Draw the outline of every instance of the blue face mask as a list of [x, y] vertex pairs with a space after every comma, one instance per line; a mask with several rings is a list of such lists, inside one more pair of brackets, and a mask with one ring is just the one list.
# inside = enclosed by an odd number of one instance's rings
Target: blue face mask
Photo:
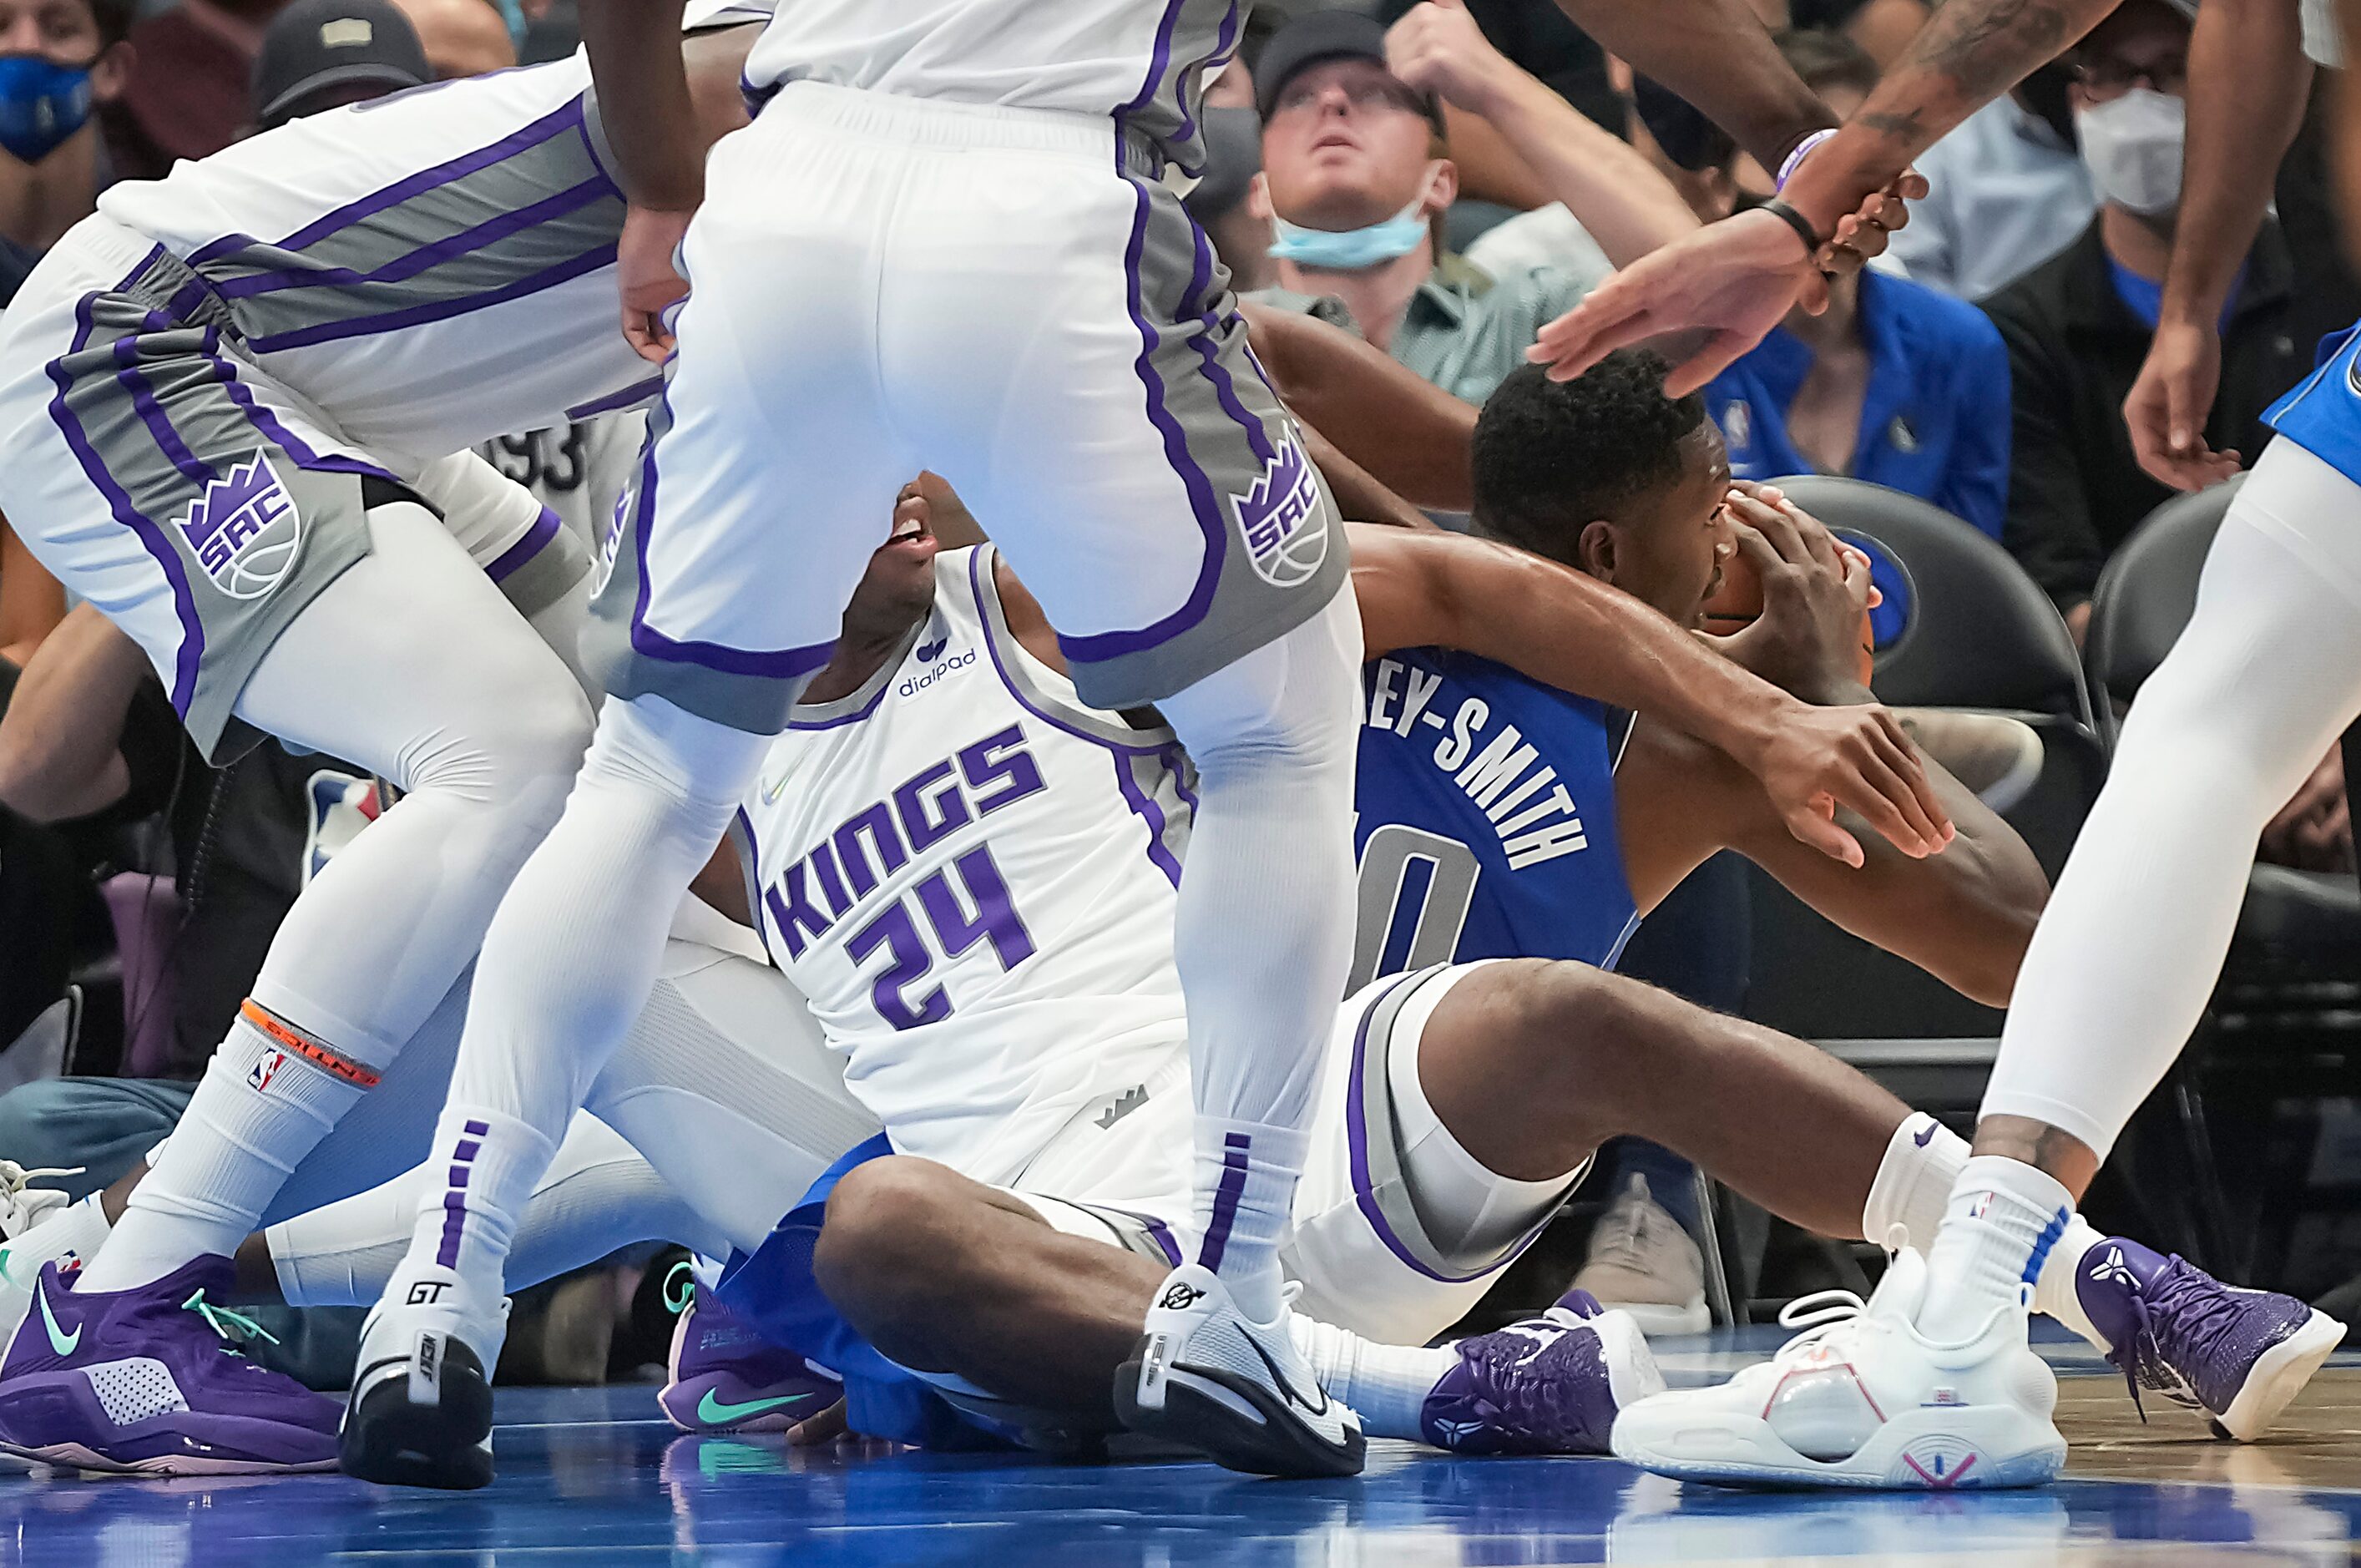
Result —
[[38, 163], [88, 122], [93, 102], [90, 67], [62, 64], [37, 54], [0, 55], [0, 148], [25, 163]]
[[1363, 270], [1410, 254], [1431, 234], [1427, 222], [1419, 215], [1422, 198], [1414, 200], [1394, 217], [1358, 229], [1328, 231], [1306, 228], [1274, 216], [1275, 241], [1268, 252], [1272, 258], [1315, 269], [1337, 270]]

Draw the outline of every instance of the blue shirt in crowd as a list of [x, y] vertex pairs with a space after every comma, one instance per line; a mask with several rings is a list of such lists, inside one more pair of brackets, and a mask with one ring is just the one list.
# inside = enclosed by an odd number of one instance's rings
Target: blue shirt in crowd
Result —
[[[1872, 364], [1849, 475], [1918, 496], [1958, 515], [1997, 540], [2001, 532], [2010, 477], [2010, 370], [2003, 338], [1978, 308], [1913, 282], [1869, 270], [1861, 276], [1859, 327]], [[1814, 352], [1781, 326], [1706, 388], [1707, 410], [1722, 430], [1733, 476], [1758, 480], [1816, 471], [1789, 437], [1786, 414], [1814, 363]]]

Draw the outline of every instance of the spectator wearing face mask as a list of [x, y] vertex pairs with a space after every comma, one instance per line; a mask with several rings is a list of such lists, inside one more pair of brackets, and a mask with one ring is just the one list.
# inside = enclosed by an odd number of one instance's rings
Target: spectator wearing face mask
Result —
[[[1817, 316], [1796, 308], [1754, 348], [1707, 385], [1707, 409], [1721, 428], [1734, 477], [1757, 480], [1809, 472], [1846, 475], [1927, 499], [1994, 538], [2000, 536], [2009, 469], [2009, 375], [2005, 350], [1991, 322], [1972, 305], [1911, 281], [1872, 269], [1830, 279], [1827, 309]], [[1779, 43], [1797, 74], [1840, 116], [1854, 113], [1878, 81], [1875, 60], [1841, 33], [1790, 32]], [[1727, 203], [1769, 192], [1771, 181], [1751, 159], [1741, 159], [1723, 182], [1687, 177], [1692, 201]], [[1727, 212], [1707, 204], [1697, 214], [1709, 221]]]
[[1676, 196], [1638, 154], [1499, 53], [1465, 10], [1420, 3], [1389, 29], [1354, 11], [1312, 12], [1283, 27], [1261, 53], [1253, 79], [1263, 120], [1262, 169], [1246, 197], [1250, 214], [1272, 222], [1278, 286], [1257, 296], [1263, 303], [1306, 312], [1354, 331], [1429, 381], [1470, 402], [1481, 402], [1522, 357], [1540, 326], [1571, 308], [1599, 279], [1549, 266], [1496, 278], [1442, 250], [1436, 220], [1458, 194], [1458, 170], [1448, 155], [1441, 102], [1484, 118], [1585, 225], [1615, 265], [1631, 261], [1695, 226]]
[[1980, 109], [1920, 157], [1916, 165], [1930, 181], [1929, 194], [1912, 205], [1910, 224], [1894, 234], [1888, 251], [1916, 280], [1968, 301], [1981, 302], [2018, 279], [2070, 243], [2092, 219], [2098, 202], [2077, 150], [2067, 97], [2070, 71], [2062, 62], [2037, 71], [2016, 89]]
[[[2195, 0], [2126, 0], [2069, 56], [2075, 76], [2070, 93], [2083, 161], [2103, 201], [2097, 216], [2068, 248], [1986, 303], [2007, 345], [2014, 391], [2014, 451], [2004, 543], [2060, 607], [2079, 639], [2088, 620], [2090, 598], [2105, 560], [2147, 513], [2172, 493], [2139, 468], [2121, 411], [2158, 321], [2162, 280], [2173, 241], [2180, 188], [2186, 56]], [[2256, 453], [2268, 436], [2260, 414], [2309, 369], [2309, 350], [2290, 331], [2293, 269], [2280, 230], [2267, 217], [2223, 318], [2221, 388], [2203, 435], [2211, 446]]]
[[134, 53], [125, 40], [134, 14], [130, 0], [0, 0], [0, 306], [5, 306], [37, 260], [68, 229], [93, 210], [97, 193], [111, 180], [110, 162], [93, 115], [121, 96]]

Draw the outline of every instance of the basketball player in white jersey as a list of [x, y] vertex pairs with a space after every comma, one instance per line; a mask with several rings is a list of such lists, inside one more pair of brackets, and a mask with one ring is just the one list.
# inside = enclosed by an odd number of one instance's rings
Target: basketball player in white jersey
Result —
[[[2361, 707], [2361, 379], [2348, 333], [2312, 378], [2266, 414], [2276, 430], [2212, 544], [2191, 622], [2133, 707], [2109, 775], [2027, 954], [1968, 1161], [1930, 1256], [1900, 1255], [1861, 1318], [1818, 1331], [1719, 1388], [1664, 1395], [1625, 1412], [1615, 1430], [1618, 1455], [1669, 1475], [1733, 1483], [1936, 1488], [2039, 1485], [2058, 1475], [2066, 1449], [2051, 1420], [2055, 1378], [2026, 1344], [2025, 1294], [2070, 1238], [2069, 1215], [2114, 1138], [2184, 1046], [2219, 975], [2260, 830]], [[2260, 178], [2299, 126], [2309, 65], [2337, 57], [2327, 5], [2314, 0], [2235, 0], [2202, 10], [2191, 49], [2191, 115], [2182, 210], [2158, 337], [2125, 409], [2146, 467], [2187, 488], [2235, 472], [2236, 455], [2207, 452], [2200, 435], [2218, 370], [2217, 322], [2270, 191]], [[1785, 216], [1806, 240], [1844, 191], [1898, 165], [1971, 107], [2070, 41], [2109, 8], [2102, 0], [2003, 0], [1945, 5], [1851, 125], [1802, 164]], [[1545, 334], [1534, 354], [1571, 375], [1627, 334], [1700, 323], [1720, 328], [1720, 339], [1673, 379], [1701, 380], [1759, 336], [1755, 312], [1793, 291], [1810, 248], [1759, 220], [1744, 230], [1719, 224], [1631, 269]], [[2209, 1398], [2242, 1367], [2258, 1401], [2311, 1376], [2342, 1332], [2316, 1314], [2292, 1310], [2227, 1337], [2190, 1378]], [[2170, 1267], [2140, 1283], [2143, 1292], [2169, 1299], [2185, 1281]]]
[[[748, 60], [746, 82], [763, 109], [707, 163], [668, 46], [677, 5], [612, 0], [585, 6], [584, 31], [630, 212], [620, 260], [627, 328], [659, 353], [686, 273], [677, 348], [630, 535], [601, 599], [609, 702], [566, 815], [492, 923], [438, 1147], [454, 1179], [422, 1208], [412, 1254], [373, 1320], [346, 1427], [346, 1464], [376, 1479], [434, 1481], [473, 1474], [489, 1415], [480, 1380], [499, 1340], [503, 1255], [518, 1213], [595, 1072], [644, 995], [664, 901], [702, 862], [805, 681], [825, 663], [882, 511], [911, 471], [938, 469], [995, 524], [1062, 637], [1080, 694], [1111, 710], [1157, 703], [1197, 765], [1201, 791], [1189, 883], [1177, 902], [1177, 960], [1190, 998], [1199, 1247], [1146, 1324], [1137, 1422], [1209, 1451], [1292, 1446], [1294, 1471], [1356, 1472], [1363, 1445], [1347, 1414], [1318, 1395], [1289, 1337], [1276, 1256], [1301, 1170], [1330, 1009], [1349, 963], [1354, 664], [1345, 554], [1325, 487], [1249, 355], [1221, 269], [1164, 177], [1196, 164], [1199, 83], [1236, 48], [1244, 12], [1225, 0], [807, 0], [780, 11]], [[1268, 1374], [1240, 1407], [1166, 1404], [1160, 1370], [1242, 1334], [1261, 1348]], [[1900, 753], [1889, 764], [1913, 851], [1939, 850], [1947, 827], [1916, 802]]]
[[[508, 877], [555, 817], [591, 725], [569, 662], [589, 563], [554, 517], [464, 448], [490, 436], [643, 398], [651, 371], [614, 330], [609, 302], [623, 205], [600, 151], [587, 67], [579, 59], [333, 110], [284, 126], [151, 181], [119, 184], [36, 268], [0, 328], [0, 510], [42, 565], [144, 648], [197, 743], [224, 761], [258, 730], [364, 765], [405, 792], [296, 902], [161, 1167], [74, 1293], [0, 1362], [0, 1434], [31, 1447], [79, 1444], [97, 1462], [157, 1470], [316, 1468], [334, 1464], [335, 1405], [230, 1356], [190, 1303], [222, 1287], [229, 1251], [320, 1137], [379, 1079], [470, 958]], [[711, 133], [742, 115], [735, 91], [737, 39], [695, 40]], [[139, 1390], [129, 1405], [93, 1396], [99, 1387]]]

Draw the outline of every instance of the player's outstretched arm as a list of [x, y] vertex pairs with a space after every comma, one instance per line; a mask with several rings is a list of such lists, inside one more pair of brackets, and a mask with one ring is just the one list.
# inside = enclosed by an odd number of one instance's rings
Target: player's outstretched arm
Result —
[[672, 258], [702, 196], [705, 147], [679, 42], [685, 0], [581, 0], [580, 26], [593, 76], [600, 122], [630, 206], [617, 254], [624, 334], [643, 356], [660, 360], [672, 347], [662, 313], [687, 292]]
[[1252, 348], [1279, 397], [1303, 422], [1329, 435], [1340, 451], [1384, 487], [1417, 506], [1463, 513], [1473, 505], [1469, 453], [1477, 411], [1473, 406], [1435, 387], [1358, 336], [1305, 314], [1241, 302]]
[[1836, 125], [1836, 118], [1786, 63], [1754, 9], [1741, 0], [1557, 0], [1560, 7], [1601, 46], [1702, 110], [1767, 169], [1774, 170], [1806, 137]]
[[1444, 645], [1492, 659], [1539, 681], [1653, 716], [1727, 752], [1763, 784], [1788, 832], [1818, 854], [1856, 867], [1863, 861], [1862, 844], [1833, 820], [1838, 807], [1849, 808], [1905, 856], [1934, 855], [1949, 840], [1949, 818], [1898, 721], [1880, 708], [1816, 708], [1714, 653], [1652, 608], [1579, 572], [1492, 542], [1437, 532], [1356, 528], [1350, 532], [1367, 657], [1404, 647]]
[[2208, 448], [2203, 433], [2219, 386], [2220, 321], [2274, 191], [2271, 178], [2301, 124], [2312, 71], [2303, 53], [2296, 0], [2210, 0], [2198, 12], [2188, 53], [2187, 122], [2180, 205], [2157, 331], [2124, 410], [2136, 457], [2152, 477], [2183, 490], [2197, 489], [2237, 472], [2240, 454]]
[[150, 664], [139, 648], [90, 604], [71, 609], [38, 646], [24, 667], [0, 724], [0, 804], [34, 822], [66, 821], [91, 815], [117, 803], [130, 787], [131, 776], [118, 745], [126, 716], [141, 682], [150, 677]]

